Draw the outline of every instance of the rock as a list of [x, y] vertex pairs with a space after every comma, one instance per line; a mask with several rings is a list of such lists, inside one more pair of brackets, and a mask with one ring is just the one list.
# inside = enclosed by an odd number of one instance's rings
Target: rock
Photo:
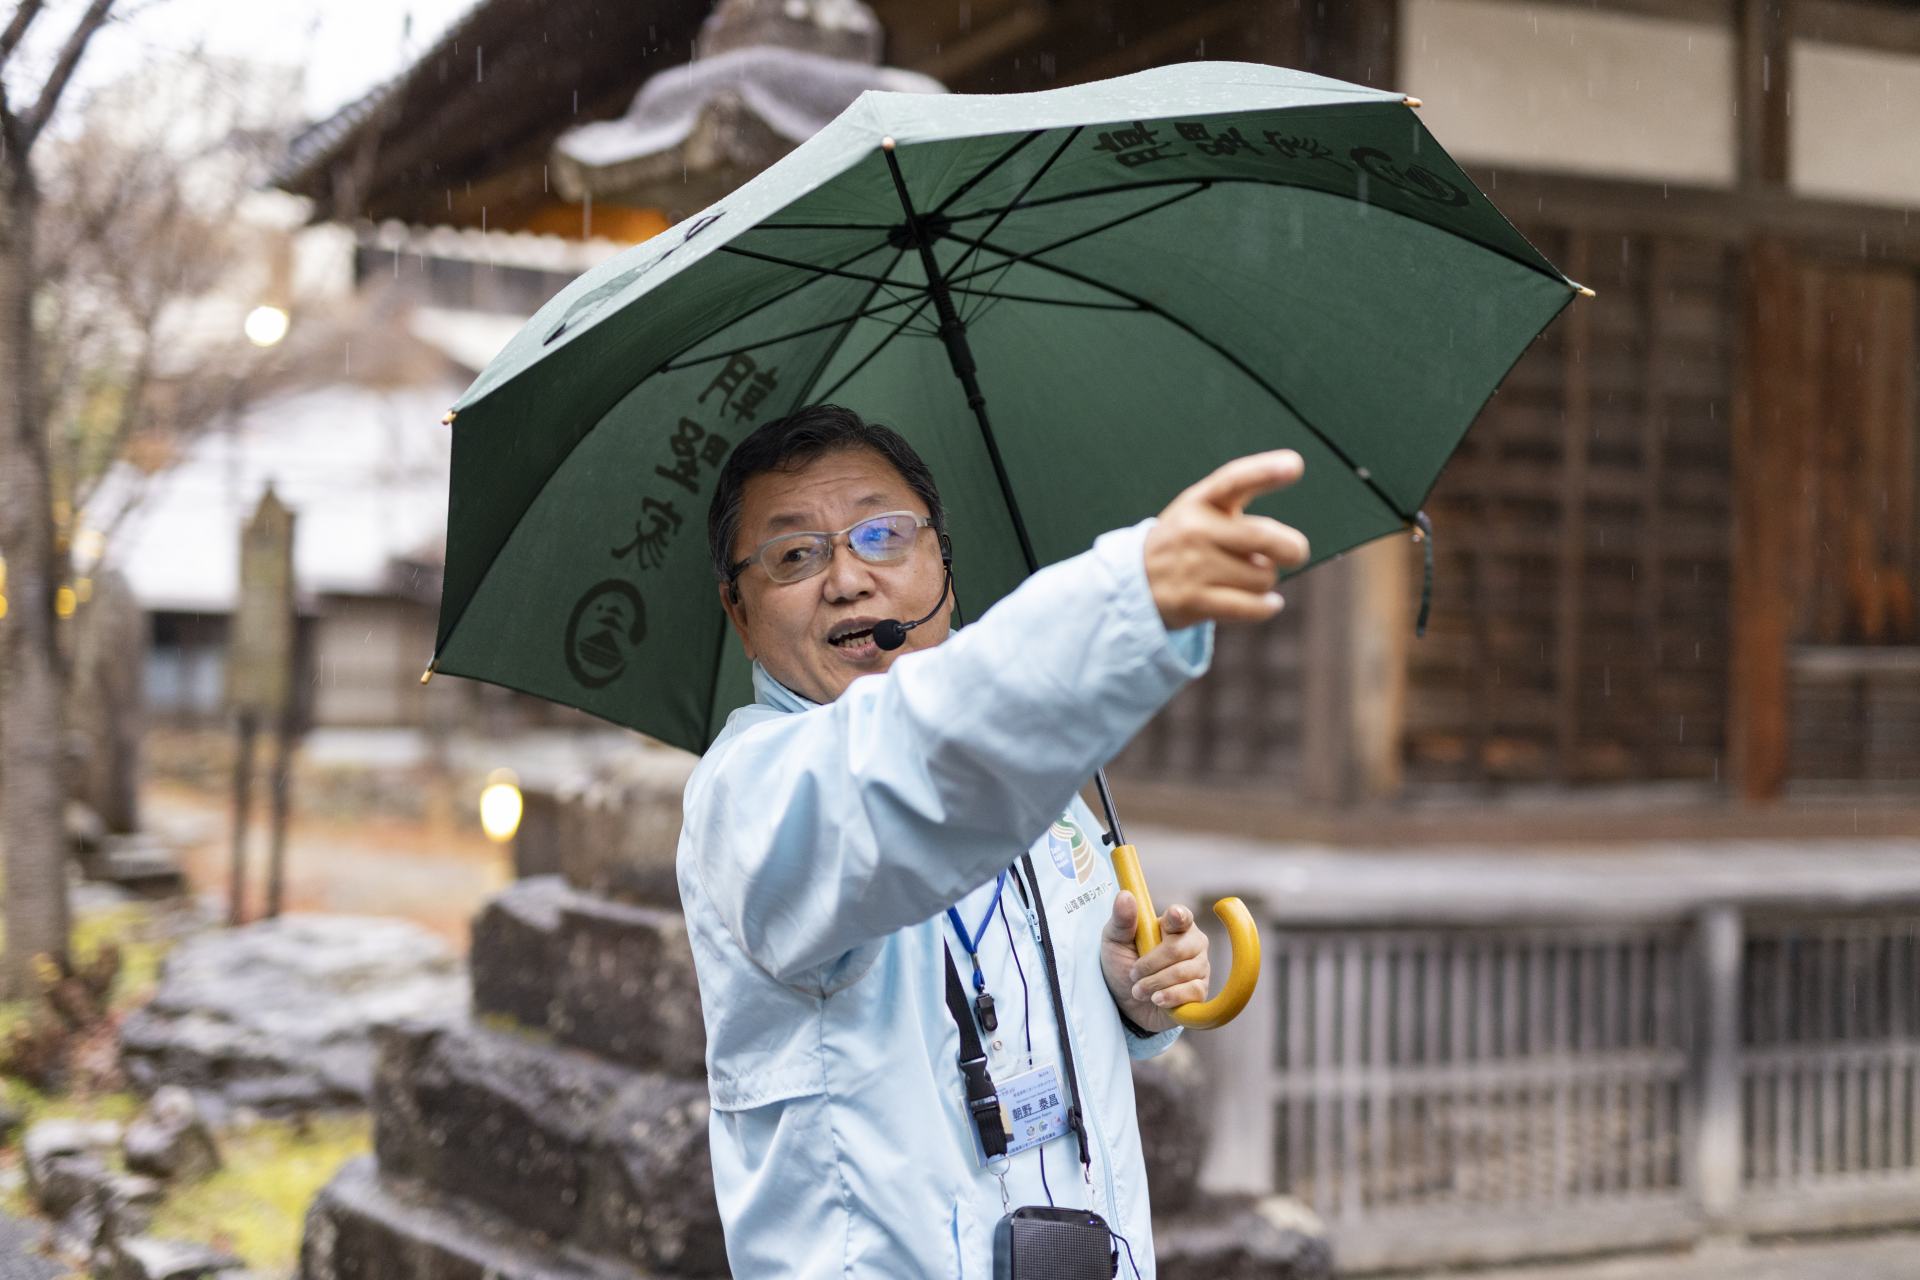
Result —
[[634, 1078], [616, 1099], [609, 1115], [626, 1127], [611, 1133], [588, 1183], [583, 1243], [677, 1274], [725, 1274], [727, 1265], [714, 1192], [708, 1145], [709, 1102], [705, 1082], [673, 1081], [644, 1076]]
[[705, 1032], [685, 918], [676, 910], [622, 904], [577, 894], [562, 907], [558, 933], [564, 959], [549, 1027], [557, 1039], [643, 1070], [657, 1070], [704, 1080]]
[[633, 1269], [565, 1255], [529, 1233], [506, 1226], [473, 1206], [457, 1203], [417, 1183], [378, 1174], [373, 1159], [363, 1158], [347, 1163], [308, 1208], [301, 1250], [299, 1280], [641, 1280]]
[[518, 880], [559, 874], [562, 867], [560, 848], [563, 836], [561, 824], [561, 800], [554, 791], [543, 787], [527, 786], [523, 791], [523, 813], [512, 843], [513, 873]]
[[691, 954], [684, 919], [677, 911], [618, 902], [578, 891], [554, 877], [518, 882], [493, 899], [475, 921], [471, 957], [475, 1011], [510, 1018], [526, 1026], [548, 1031], [561, 1041], [642, 1070], [657, 1070], [695, 1078], [704, 1076], [704, 1033]]
[[1198, 1175], [1208, 1135], [1207, 1078], [1198, 1051], [1179, 1039], [1167, 1051], [1151, 1059], [1132, 1063], [1137, 1117], [1153, 1206], [1156, 1214], [1180, 1212], [1195, 1203], [1198, 1193]]
[[409, 923], [392, 919], [295, 915], [189, 938], [169, 953], [155, 998], [122, 1025], [121, 1045], [129, 1078], [144, 1092], [172, 1083], [231, 1104], [271, 1112], [363, 1104], [372, 1089], [374, 1028], [401, 1020], [462, 1021], [470, 996], [457, 959], [438, 938]]
[[679, 906], [674, 866], [681, 822], [681, 796], [698, 757], [662, 746], [634, 750], [603, 767], [592, 782], [561, 795], [558, 838], [561, 869], [569, 883], [581, 891], [614, 895], [663, 906]]
[[180, 1242], [149, 1236], [134, 1236], [114, 1241], [107, 1251], [106, 1267], [100, 1272], [103, 1280], [196, 1280], [217, 1275], [228, 1276], [241, 1270], [245, 1264], [235, 1257], [194, 1243]]
[[725, 1270], [707, 1146], [708, 1104], [704, 1082], [635, 1073], [580, 1052], [561, 1050], [484, 1029], [397, 1028], [384, 1033], [374, 1102], [376, 1151], [384, 1174], [417, 1180], [548, 1236], [678, 1274]]
[[107, 1155], [121, 1140], [121, 1126], [111, 1122], [86, 1122], [70, 1120], [42, 1120], [27, 1129], [22, 1143], [29, 1195], [49, 1217], [59, 1219], [107, 1185], [109, 1174]]
[[474, 1009], [478, 1013], [507, 1017], [532, 1028], [547, 1027], [563, 954], [559, 944], [559, 925], [562, 906], [577, 894], [556, 875], [520, 880], [489, 900], [473, 922], [469, 961]]
[[1161, 1215], [1155, 1191], [1155, 1249], [1160, 1280], [1325, 1280], [1333, 1274], [1333, 1261], [1322, 1224], [1303, 1204], [1277, 1196], [1263, 1200], [1225, 1199], [1209, 1202], [1186, 1215]]
[[159, 1180], [135, 1174], [123, 1174], [110, 1177], [99, 1198], [103, 1211], [103, 1234], [108, 1240], [145, 1233], [150, 1225], [154, 1210], [164, 1198], [165, 1188]]
[[128, 1128], [121, 1144], [127, 1168], [162, 1179], [193, 1180], [214, 1172], [222, 1164], [217, 1144], [191, 1093], [176, 1085], [162, 1086]]

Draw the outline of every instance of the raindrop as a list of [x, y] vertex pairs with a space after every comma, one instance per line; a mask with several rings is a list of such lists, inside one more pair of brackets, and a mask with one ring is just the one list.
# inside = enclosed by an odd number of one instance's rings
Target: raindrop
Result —
[[1358, 478], [1363, 481], [1368, 481], [1372, 477], [1369, 468], [1362, 466], [1355, 469], [1355, 473]]

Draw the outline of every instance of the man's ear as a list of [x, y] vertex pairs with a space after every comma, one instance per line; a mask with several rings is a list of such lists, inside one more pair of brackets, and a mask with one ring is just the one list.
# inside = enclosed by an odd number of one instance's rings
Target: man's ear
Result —
[[733, 584], [722, 583], [718, 585], [718, 591], [723, 610], [740, 639], [748, 661], [756, 661], [746, 624], [746, 612], [744, 604], [739, 598]]

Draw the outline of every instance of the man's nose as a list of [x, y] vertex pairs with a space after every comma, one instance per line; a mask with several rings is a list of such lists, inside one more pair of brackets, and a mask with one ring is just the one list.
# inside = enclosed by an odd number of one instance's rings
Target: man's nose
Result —
[[828, 600], [838, 602], [860, 599], [872, 594], [874, 583], [872, 568], [841, 541], [836, 539], [824, 577], [823, 589]]

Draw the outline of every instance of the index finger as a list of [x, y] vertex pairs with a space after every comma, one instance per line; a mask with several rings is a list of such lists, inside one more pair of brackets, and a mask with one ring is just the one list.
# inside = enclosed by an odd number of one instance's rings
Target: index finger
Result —
[[1304, 472], [1304, 459], [1291, 448], [1243, 456], [1227, 462], [1189, 488], [1186, 493], [1228, 514], [1238, 515], [1249, 501], [1258, 496], [1294, 484]]

